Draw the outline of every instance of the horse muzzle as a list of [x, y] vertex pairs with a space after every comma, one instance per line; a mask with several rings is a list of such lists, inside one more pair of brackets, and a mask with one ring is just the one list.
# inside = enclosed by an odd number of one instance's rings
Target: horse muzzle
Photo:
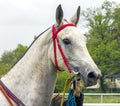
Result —
[[83, 70], [79, 71], [79, 73], [77, 75], [77, 79], [79, 79], [83, 80], [84, 87], [85, 86], [87, 87], [90, 86], [97, 84], [98, 79], [102, 76], [100, 72], [101, 71], [96, 70], [92, 71], [94, 70]]

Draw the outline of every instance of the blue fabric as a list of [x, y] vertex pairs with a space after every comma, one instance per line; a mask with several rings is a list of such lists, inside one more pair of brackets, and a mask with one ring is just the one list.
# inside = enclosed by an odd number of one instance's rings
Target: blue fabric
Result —
[[66, 106], [76, 106], [75, 97], [73, 94], [74, 93], [72, 89], [70, 89], [68, 97], [67, 104]]

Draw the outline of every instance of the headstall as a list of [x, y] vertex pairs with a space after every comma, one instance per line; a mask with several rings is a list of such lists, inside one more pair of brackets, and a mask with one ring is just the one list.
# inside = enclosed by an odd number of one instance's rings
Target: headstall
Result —
[[54, 53], [54, 60], [57, 70], [61, 70], [60, 69], [58, 65], [57, 59], [56, 46], [57, 45], [60, 53], [64, 62], [64, 64], [65, 64], [67, 68], [69, 73], [71, 73], [72, 72], [68, 62], [63, 51], [59, 42], [59, 40], [57, 36], [59, 32], [65, 28], [70, 26], [74, 26], [75, 28], [75, 25], [73, 24], [64, 24], [57, 29], [54, 24], [52, 27], [52, 37], [53, 41]]

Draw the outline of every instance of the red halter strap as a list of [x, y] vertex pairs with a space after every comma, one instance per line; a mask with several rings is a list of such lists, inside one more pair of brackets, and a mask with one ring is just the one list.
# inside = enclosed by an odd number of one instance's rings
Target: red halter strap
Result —
[[57, 60], [56, 47], [56, 43], [57, 43], [59, 51], [61, 55], [65, 65], [66, 65], [67, 68], [70, 73], [71, 73], [71, 68], [70, 68], [67, 60], [65, 56], [63, 51], [59, 42], [59, 40], [57, 36], [58, 33], [63, 29], [69, 26], [76, 26], [73, 24], [65, 24], [61, 26], [57, 29], [56, 29], [54, 24], [52, 27], [52, 37], [53, 41], [54, 53], [54, 61], [57, 69], [60, 70], [58, 64]]

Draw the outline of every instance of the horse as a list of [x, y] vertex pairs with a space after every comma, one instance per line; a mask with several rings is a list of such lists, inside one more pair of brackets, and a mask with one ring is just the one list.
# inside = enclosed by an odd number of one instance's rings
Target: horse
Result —
[[[101, 73], [99, 69], [96, 64], [95, 64], [88, 51], [86, 45], [86, 37], [79, 32], [81, 31], [77, 28], [78, 20], [79, 22], [80, 10], [80, 5], [78, 8], [75, 14], [70, 18], [70, 22], [63, 18], [63, 10], [61, 6], [62, 5], [59, 5], [56, 10], [56, 23], [41, 34], [36, 38], [26, 52], [10, 70], [5, 74], [0, 79], [9, 90], [25, 104], [25, 106], [49, 106], [50, 104], [52, 95], [55, 87], [56, 79], [58, 71], [67, 70], [71, 73], [75, 74], [76, 75], [82, 79], [85, 86], [90, 86], [96, 84], [98, 79], [101, 75]], [[7, 100], [1, 92], [0, 93], [0, 105], [3, 106], [9, 106], [9, 104]], [[15, 102], [14, 105], [16, 106]]]

